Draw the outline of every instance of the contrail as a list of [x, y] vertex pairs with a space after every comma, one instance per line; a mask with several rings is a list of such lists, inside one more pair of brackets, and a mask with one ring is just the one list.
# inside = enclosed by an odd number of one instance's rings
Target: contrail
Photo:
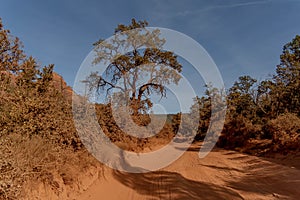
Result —
[[253, 1], [251, 2], [237, 3], [229, 5], [222, 5], [211, 7], [212, 9], [219, 8], [230, 8], [239, 7], [253, 5], [261, 4], [265, 4], [271, 1], [272, 0], [265, 0], [261, 1]]
[[246, 6], [251, 5], [264, 4], [269, 2], [272, 0], [263, 0], [261, 1], [255, 1], [249, 2], [239, 3], [228, 5], [224, 5], [224, 7], [235, 7]]
[[257, 1], [245, 2], [237, 3], [226, 5], [217, 5], [204, 8], [196, 10], [197, 11], [188, 11], [180, 12], [176, 15], [186, 16], [187, 15], [195, 14], [201, 12], [210, 11], [215, 9], [230, 8], [241, 7], [255, 5], [261, 4], [265, 4], [271, 2], [271, 0], [263, 0], [261, 1]]

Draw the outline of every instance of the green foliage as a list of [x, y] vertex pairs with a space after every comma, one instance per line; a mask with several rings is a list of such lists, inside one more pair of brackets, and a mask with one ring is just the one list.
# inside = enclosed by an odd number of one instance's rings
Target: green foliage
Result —
[[194, 100], [195, 103], [194, 104], [191, 108], [191, 113], [193, 118], [195, 118], [198, 116], [194, 116], [192, 115], [199, 114], [198, 119], [199, 117], [198, 129], [197, 134], [195, 138], [195, 140], [200, 141], [198, 140], [203, 140], [208, 129], [210, 121], [211, 115], [211, 102], [209, 97], [208, 96], [206, 97], [200, 97], [202, 98], [196, 97]]
[[263, 111], [267, 117], [273, 119], [286, 112], [294, 113], [299, 116], [300, 116], [300, 58], [299, 54], [300, 50], [300, 36], [297, 35], [292, 41], [284, 45], [282, 54], [280, 56], [280, 64], [276, 68], [276, 73], [271, 80], [266, 80], [261, 82], [258, 88], [259, 103], [261, 111]]
[[232, 88], [229, 89], [228, 102], [229, 109], [233, 110], [235, 111], [231, 113], [235, 113], [237, 115], [242, 115], [250, 119], [255, 118], [256, 110], [256, 102], [255, 96], [256, 92], [254, 86], [254, 85], [257, 81], [258, 80], [252, 78], [249, 76], [241, 76], [238, 81], [235, 82]]
[[250, 139], [257, 138], [261, 133], [261, 126], [253, 124], [251, 121], [242, 115], [240, 115], [233, 117], [229, 115], [228, 114], [223, 131], [220, 137], [217, 145], [220, 147], [230, 148], [234, 149], [238, 147], [243, 147], [247, 144]]
[[282, 113], [286, 111], [300, 115], [300, 37], [298, 34], [292, 41], [288, 43], [283, 47], [283, 51], [280, 57], [280, 63], [276, 69], [276, 74], [273, 78], [274, 87], [276, 88], [272, 94], [277, 96], [277, 101], [280, 102], [277, 106], [278, 114]]

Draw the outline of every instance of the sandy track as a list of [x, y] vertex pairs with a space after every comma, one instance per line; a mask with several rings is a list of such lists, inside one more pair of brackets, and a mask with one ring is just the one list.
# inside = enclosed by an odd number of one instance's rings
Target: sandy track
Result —
[[216, 149], [203, 159], [199, 159], [197, 145], [185, 152], [183, 156], [171, 165], [162, 170], [155, 172], [143, 174], [129, 174], [105, 168], [105, 177], [100, 179], [81, 195], [78, 199], [83, 200], [136, 200], [151, 199], [155, 200], [162, 199], [186, 200], [193, 199], [204, 199], [208, 200], [219, 199], [292, 199], [300, 199], [300, 170], [296, 167], [282, 165], [274, 162], [265, 160], [261, 158], [246, 155], [231, 151]]

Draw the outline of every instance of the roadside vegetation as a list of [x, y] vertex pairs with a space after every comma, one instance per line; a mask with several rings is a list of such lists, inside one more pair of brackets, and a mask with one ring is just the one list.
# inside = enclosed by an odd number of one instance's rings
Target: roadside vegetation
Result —
[[[98, 164], [95, 160], [85, 149], [75, 130], [72, 112], [72, 89], [66, 85], [62, 77], [55, 73], [53, 65], [41, 67], [34, 58], [25, 54], [18, 38], [11, 35], [9, 30], [5, 29], [0, 20], [0, 167], [0, 199], [20, 199], [24, 193], [27, 183], [37, 180], [52, 186], [58, 190], [57, 176], [66, 184], [72, 185], [79, 171]], [[280, 61], [273, 76], [260, 82], [249, 76], [241, 76], [227, 92], [227, 111], [225, 125], [218, 142], [217, 146], [262, 156], [274, 153], [287, 154], [299, 152], [300, 146], [300, 36], [296, 36], [293, 40], [285, 45], [280, 56]], [[135, 50], [121, 57], [111, 64], [108, 72], [113, 72], [105, 77], [93, 74], [86, 80], [91, 88], [110, 94], [109, 90], [120, 86], [115, 84], [122, 78], [122, 74], [129, 73], [136, 78], [125, 77], [133, 83], [123, 81], [125, 88], [131, 88], [124, 93], [130, 105], [133, 121], [140, 126], [146, 126], [149, 122], [149, 116], [147, 112], [152, 106], [150, 95], [154, 93], [159, 94], [162, 98], [166, 96], [165, 86], [171, 82], [177, 83], [180, 79], [181, 65], [177, 61], [177, 57], [171, 52], [165, 52], [160, 49], [163, 43], [154, 32], [151, 38], [156, 42], [141, 52]], [[182, 113], [167, 116], [167, 122], [156, 136], [144, 139], [140, 139], [126, 134], [120, 129], [113, 118], [110, 103], [98, 103], [95, 107], [99, 123], [107, 136], [118, 145], [126, 150], [140, 152], [146, 149], [152, 150], [153, 145], [163, 145], [169, 142], [178, 131]], [[208, 88], [207, 93], [202, 97], [195, 97], [195, 105], [191, 109], [192, 114], [198, 107], [200, 111], [198, 130], [195, 140], [200, 141], [204, 138], [210, 121], [211, 105], [210, 96], [214, 90]], [[134, 20], [129, 26], [119, 25], [114, 33], [146, 27], [148, 23]], [[139, 89], [134, 86], [139, 74], [152, 73], [147, 84], [141, 85]], [[163, 63], [165, 68], [140, 69], [137, 67], [150, 61], [159, 64]], [[95, 43], [96, 50], [99, 43]], [[161, 76], [162, 72], [168, 76]]]
[[[300, 52], [300, 37], [298, 35], [284, 46], [280, 58], [280, 63], [276, 66], [276, 70], [274, 75], [268, 79], [259, 82], [255, 79], [247, 75], [241, 76], [227, 92], [227, 111], [226, 122], [217, 146], [237, 150], [257, 155], [265, 155], [275, 153], [286, 154], [299, 152], [300, 146]], [[201, 112], [200, 128], [198, 134], [204, 137], [210, 118], [210, 99], [209, 94], [205, 97], [197, 98], [197, 102], [200, 106]]]
[[55, 176], [64, 180], [67, 182], [76, 178], [77, 174], [67, 169], [70, 168], [81, 170], [92, 163], [96, 163], [92, 157], [84, 150], [76, 132], [73, 122], [71, 106], [70, 91], [60, 76], [53, 72], [53, 65], [42, 67], [39, 66], [33, 57], [28, 56], [23, 52], [21, 43], [18, 38], [11, 35], [9, 30], [5, 29], [0, 21], [0, 126], [0, 199], [20, 199], [24, 193], [25, 186], [30, 182], [39, 182], [48, 184], [54, 187], [59, 187], [57, 182]]

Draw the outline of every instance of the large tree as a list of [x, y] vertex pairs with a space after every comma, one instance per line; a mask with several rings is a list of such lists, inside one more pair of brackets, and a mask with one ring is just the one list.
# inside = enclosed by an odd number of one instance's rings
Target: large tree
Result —
[[126, 104], [130, 109], [130, 113], [136, 116], [143, 113], [147, 113], [152, 106], [151, 95], [154, 93], [166, 98], [166, 85], [173, 83], [177, 84], [181, 78], [180, 74], [182, 67], [174, 53], [169, 51], [164, 51], [163, 47], [165, 40], [160, 37], [160, 31], [157, 29], [148, 29], [145, 27], [149, 24], [145, 21], [136, 21], [133, 18], [131, 24], [127, 25], [122, 24], [118, 25], [112, 38], [108, 40], [100, 40], [94, 44], [94, 49], [96, 53], [94, 64], [104, 63], [106, 68], [105, 73], [101, 74], [94, 72], [90, 74], [87, 80], [91, 89], [96, 89], [101, 96], [105, 95], [108, 100], [117, 95], [119, 99], [124, 99]]

